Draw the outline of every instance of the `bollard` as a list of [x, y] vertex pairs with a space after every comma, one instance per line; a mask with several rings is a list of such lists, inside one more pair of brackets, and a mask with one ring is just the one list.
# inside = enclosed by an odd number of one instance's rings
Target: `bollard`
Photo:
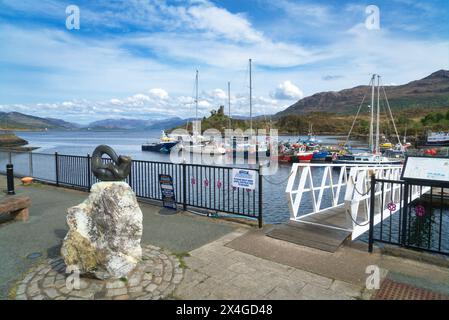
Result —
[[6, 165], [7, 179], [7, 194], [9, 195], [13, 195], [15, 194], [14, 187], [14, 179], [13, 170], [13, 166], [12, 164], [8, 164]]

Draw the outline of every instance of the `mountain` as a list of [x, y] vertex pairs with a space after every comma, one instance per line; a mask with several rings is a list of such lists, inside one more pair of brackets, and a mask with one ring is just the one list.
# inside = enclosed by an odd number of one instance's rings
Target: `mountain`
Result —
[[146, 129], [157, 129], [164, 130], [184, 125], [188, 122], [192, 120], [190, 119], [182, 119], [178, 117], [172, 117], [174, 118], [170, 118], [153, 122], [153, 123], [146, 127]]
[[107, 119], [93, 122], [88, 125], [87, 128], [97, 130], [142, 130], [161, 129], [161, 130], [183, 125], [188, 121], [177, 117], [174, 117], [166, 119], [150, 120], [128, 119]]
[[[401, 110], [417, 108], [432, 108], [449, 107], [449, 70], [440, 70], [423, 79], [410, 82], [404, 85], [392, 86], [385, 86], [385, 90], [392, 110]], [[275, 119], [289, 115], [300, 115], [314, 112], [318, 112], [342, 114], [355, 113], [363, 99], [364, 95], [367, 94], [365, 102], [369, 103], [371, 95], [369, 86], [359, 86], [336, 92], [327, 92], [317, 93], [311, 96], [301, 99], [291, 106], [275, 115]]]
[[17, 112], [0, 112], [0, 127], [3, 129], [25, 129], [32, 130], [55, 129], [60, 129], [71, 130], [76, 129], [80, 127], [79, 125], [73, 123], [67, 122], [63, 120], [51, 118], [42, 118], [21, 113]]
[[116, 130], [142, 129], [149, 125], [149, 120], [127, 119], [106, 119], [104, 120], [96, 121], [89, 124], [87, 127], [91, 129]]

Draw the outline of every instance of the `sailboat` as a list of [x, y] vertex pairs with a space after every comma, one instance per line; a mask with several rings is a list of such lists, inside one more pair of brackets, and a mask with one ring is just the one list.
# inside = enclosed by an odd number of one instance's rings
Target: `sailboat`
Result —
[[[404, 161], [401, 157], [392, 158], [386, 157], [381, 153], [380, 142], [380, 76], [374, 74], [371, 79], [370, 83], [372, 92], [371, 95], [371, 104], [370, 109], [371, 115], [369, 141], [369, 148], [368, 152], [343, 155], [340, 156], [333, 162], [339, 164], [350, 164], [373, 165], [383, 165], [400, 164]], [[385, 91], [383, 88], [389, 113], [395, 129], [399, 144], [400, 144], [400, 140], [394, 121]], [[349, 137], [362, 107], [364, 101], [362, 101], [347, 138], [345, 146], [349, 140]], [[376, 86], [376, 76], [377, 78], [377, 106], [375, 106]], [[376, 111], [376, 122], [374, 119], [375, 109]], [[376, 131], [374, 134], [374, 124], [376, 124]]]
[[217, 141], [209, 140], [202, 136], [200, 130], [200, 122], [198, 119], [198, 108], [199, 96], [198, 91], [199, 73], [197, 69], [195, 80], [195, 90], [196, 94], [195, 99], [195, 122], [192, 122], [192, 135], [187, 137], [179, 136], [180, 142], [177, 146], [180, 149], [186, 151], [190, 153], [199, 154], [218, 154], [222, 155], [226, 153], [226, 149], [219, 143]]
[[253, 141], [253, 121], [252, 106], [253, 108], [252, 101], [252, 59], [249, 59], [249, 106], [250, 128], [250, 136], [233, 137], [232, 143], [235, 147], [234, 146], [235, 151], [242, 152], [246, 155], [254, 153], [261, 154], [268, 154], [268, 146], [266, 142], [257, 141], [257, 134], [256, 137], [256, 141]]

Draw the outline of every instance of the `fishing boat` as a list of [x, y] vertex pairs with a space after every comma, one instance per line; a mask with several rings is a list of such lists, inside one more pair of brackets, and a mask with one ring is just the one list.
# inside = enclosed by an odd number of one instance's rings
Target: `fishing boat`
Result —
[[279, 150], [278, 161], [282, 163], [288, 163], [309, 162], [312, 160], [314, 153], [313, 151], [307, 151], [307, 147], [305, 145], [295, 144], [291, 144], [289, 142], [285, 143], [281, 143], [279, 146]]
[[297, 160], [297, 162], [310, 162], [312, 159], [314, 155], [314, 152], [310, 151], [307, 151], [307, 149], [304, 145], [303, 147], [300, 147], [298, 151], [295, 152], [294, 156], [295, 158], [293, 159], [295, 163], [296, 161], [294, 160]]
[[173, 147], [177, 145], [179, 142], [178, 140], [172, 137], [167, 136], [167, 134], [163, 131], [159, 142], [142, 144], [142, 151], [158, 152], [163, 153], [169, 153]]
[[[340, 155], [332, 162], [339, 164], [350, 164], [373, 165], [385, 165], [400, 164], [404, 161], [402, 145], [399, 137], [385, 90], [382, 85], [382, 87], [389, 114], [395, 130], [398, 141], [402, 151], [401, 156], [398, 156], [391, 158], [384, 156], [381, 151], [380, 134], [380, 75], [373, 75], [370, 82], [371, 90], [371, 105], [369, 106], [371, 114], [369, 142], [369, 147], [368, 152]], [[347, 145], [351, 133], [364, 102], [365, 96], [360, 105], [346, 140], [345, 145]], [[377, 87], [377, 107], [375, 104], [376, 87]], [[376, 125], [376, 132], [374, 132], [374, 125]], [[375, 109], [376, 111], [376, 121], [375, 118]], [[376, 76], [377, 78], [377, 86], [376, 85]]]
[[326, 159], [332, 154], [329, 151], [325, 150], [315, 150], [313, 153], [312, 161], [326, 161]]

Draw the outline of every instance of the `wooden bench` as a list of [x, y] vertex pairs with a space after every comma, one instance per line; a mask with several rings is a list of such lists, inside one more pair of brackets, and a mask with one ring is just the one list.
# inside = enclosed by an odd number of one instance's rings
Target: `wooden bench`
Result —
[[0, 201], [0, 215], [7, 214], [14, 215], [14, 219], [20, 221], [27, 221], [29, 217], [29, 208], [31, 205], [31, 198], [26, 196], [8, 196], [1, 200]]

